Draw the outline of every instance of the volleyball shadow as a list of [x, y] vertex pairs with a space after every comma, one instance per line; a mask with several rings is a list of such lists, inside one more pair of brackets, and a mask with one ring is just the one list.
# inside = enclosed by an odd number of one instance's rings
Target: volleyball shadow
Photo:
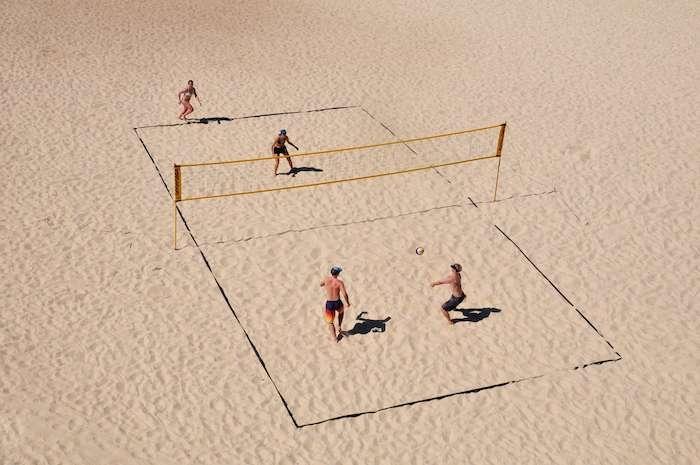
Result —
[[503, 310], [496, 308], [472, 308], [464, 309], [458, 308], [453, 311], [462, 313], [463, 318], [452, 319], [453, 323], [466, 322], [478, 322], [490, 316], [491, 313], [498, 313]]
[[343, 335], [347, 337], [355, 335], [363, 335], [371, 333], [381, 333], [386, 331], [386, 323], [390, 321], [392, 317], [388, 316], [382, 320], [377, 320], [365, 318], [362, 316], [368, 313], [363, 311], [356, 316], [356, 322], [352, 329], [347, 331], [343, 331]]

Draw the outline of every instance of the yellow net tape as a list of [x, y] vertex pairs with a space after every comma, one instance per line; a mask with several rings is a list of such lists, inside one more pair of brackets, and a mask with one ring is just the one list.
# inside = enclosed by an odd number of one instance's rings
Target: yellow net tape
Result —
[[193, 167], [255, 162], [278, 159], [282, 157], [273, 156], [233, 160], [175, 165], [176, 189], [176, 195], [173, 202], [173, 209], [175, 217], [174, 226], [173, 247], [177, 250], [177, 206], [178, 202], [220, 198], [289, 190], [362, 180], [415, 172], [495, 158], [499, 158], [494, 195], [495, 202], [498, 185], [498, 177], [500, 170], [501, 153], [506, 123], [472, 129], [429, 136], [375, 144], [365, 145], [286, 155], [288, 158], [316, 156], [339, 152], [358, 150], [422, 141], [493, 129], [499, 127], [501, 128], [495, 154], [463, 160], [428, 165], [400, 170], [369, 175], [296, 185], [214, 195], [196, 196], [181, 198], [181, 178], [180, 169], [184, 167]]
[[[468, 133], [488, 130], [504, 126], [505, 123], [496, 125], [454, 132], [422, 137], [374, 144], [341, 148], [331, 149], [321, 151], [307, 152], [278, 156], [273, 156], [232, 160], [185, 164], [176, 165], [181, 168], [186, 167], [194, 167], [253, 162], [278, 159], [283, 157], [288, 158], [317, 156], [331, 153], [351, 151], [400, 144], [422, 141], [453, 136]], [[365, 179], [363, 177], [356, 179]]]
[[471, 159], [438, 164], [434, 164], [413, 168], [403, 170], [349, 178], [290, 186], [264, 189], [249, 191], [232, 193], [203, 196], [189, 197], [180, 199], [179, 202], [219, 198], [246, 195], [253, 194], [288, 190], [347, 182], [381, 177], [414, 172], [432, 169], [482, 160], [500, 157], [495, 154]]

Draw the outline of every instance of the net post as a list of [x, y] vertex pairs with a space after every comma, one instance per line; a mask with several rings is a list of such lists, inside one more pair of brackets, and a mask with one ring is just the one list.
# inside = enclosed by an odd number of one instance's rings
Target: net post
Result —
[[174, 164], [175, 197], [173, 203], [173, 229], [174, 233], [173, 238], [173, 249], [177, 251], [177, 202], [181, 200], [182, 195], [181, 194], [182, 189], [181, 168], [178, 164]]
[[506, 126], [506, 121], [500, 126], [500, 130], [496, 154], [498, 158], [497, 173], [495, 184], [494, 194], [493, 201], [496, 201], [498, 185], [502, 152], [503, 143], [504, 139]]
[[506, 126], [506, 122], [504, 122], [504, 123], [500, 125], [500, 130], [497, 148], [496, 154], [499, 158], [501, 156]]
[[175, 192], [175, 201], [181, 200], [182, 183], [181, 176], [181, 166], [177, 164], [174, 164], [174, 170]]
[[173, 229], [174, 233], [173, 238], [173, 250], [177, 250], [177, 200], [173, 201], [173, 210], [174, 214], [173, 219]]

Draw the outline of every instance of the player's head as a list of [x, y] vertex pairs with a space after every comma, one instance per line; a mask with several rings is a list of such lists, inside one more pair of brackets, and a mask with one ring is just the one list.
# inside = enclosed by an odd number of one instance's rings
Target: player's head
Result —
[[193, 85], [193, 80], [188, 80], [187, 84], [191, 86]]
[[286, 135], [287, 132], [286, 129], [281, 129], [280, 131], [280, 135]]
[[450, 265], [452, 269], [453, 270], [458, 273], [462, 271], [462, 267], [459, 263], [455, 263], [451, 265]]
[[343, 269], [340, 266], [336, 265], [333, 266], [332, 266], [330, 270], [330, 274], [335, 277], [337, 277]]

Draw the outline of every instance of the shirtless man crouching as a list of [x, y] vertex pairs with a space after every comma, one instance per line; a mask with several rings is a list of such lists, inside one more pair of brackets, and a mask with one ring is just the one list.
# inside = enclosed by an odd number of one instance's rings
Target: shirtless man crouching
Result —
[[[324, 317], [326, 322], [329, 326], [333, 340], [339, 342], [342, 337], [342, 331], [341, 327], [344, 314], [344, 307], [343, 302], [340, 297], [341, 291], [348, 308], [351, 306], [344, 282], [337, 277], [343, 269], [338, 265], [331, 267], [330, 276], [324, 277], [320, 283], [320, 287], [325, 287], [327, 296], [324, 311]], [[338, 329], [337, 334], [334, 324], [336, 311], [338, 315]]]
[[431, 283], [431, 288], [439, 285], [448, 284], [451, 286], [451, 296], [449, 300], [442, 304], [441, 311], [450, 324], [454, 324], [448, 312], [456, 309], [459, 304], [466, 298], [461, 285], [461, 277], [460, 273], [462, 270], [461, 264], [455, 263], [450, 266], [452, 270], [450, 275], [444, 279], [435, 281]]

